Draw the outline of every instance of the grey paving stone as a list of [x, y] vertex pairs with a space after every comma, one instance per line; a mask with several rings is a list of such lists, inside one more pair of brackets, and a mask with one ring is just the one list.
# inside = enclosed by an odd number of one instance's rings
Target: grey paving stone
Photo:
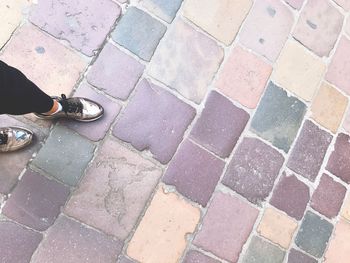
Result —
[[169, 23], [171, 23], [180, 7], [183, 0], [170, 0], [172, 1], [166, 0], [143, 0], [142, 2], [143, 6], [158, 17]]

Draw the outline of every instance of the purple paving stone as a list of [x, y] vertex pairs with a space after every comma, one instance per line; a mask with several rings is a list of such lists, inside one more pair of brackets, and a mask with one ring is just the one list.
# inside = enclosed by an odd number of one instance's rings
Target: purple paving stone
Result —
[[113, 134], [120, 139], [131, 143], [136, 149], [140, 150], [149, 149], [156, 159], [164, 164], [170, 161], [183, 137], [184, 132], [195, 116], [195, 111], [192, 107], [181, 101], [173, 95], [168, 92], [144, 79], [138, 84], [136, 93], [127, 106], [114, 128]]
[[297, 250], [293, 249], [291, 249], [288, 258], [288, 263], [317, 263], [318, 261], [303, 253]]
[[232, 159], [227, 170], [222, 182], [229, 187], [255, 204], [259, 204], [265, 200], [273, 188], [274, 182], [278, 175], [284, 160], [283, 156], [278, 152], [258, 139], [252, 138], [245, 138], [239, 146]]
[[163, 182], [170, 185], [174, 185], [180, 193], [205, 207], [211, 196], [218, 182], [223, 170], [225, 163], [210, 153], [188, 140], [183, 143], [170, 164], [163, 178]]
[[90, 263], [92, 262], [115, 263], [123, 245], [121, 242], [93, 229], [87, 227], [64, 216], [60, 216], [54, 225], [49, 229], [45, 238], [36, 252], [33, 257], [32, 262], [39, 263]]
[[12, 222], [6, 221], [0, 221], [0, 235], [1, 239], [0, 246], [0, 262], [7, 263], [29, 263], [32, 255], [42, 239], [42, 235], [36, 232], [27, 229]]
[[342, 133], [340, 133], [336, 139], [335, 148], [330, 157], [327, 165], [326, 169], [335, 175], [340, 178], [345, 182], [349, 184], [350, 182], [350, 136]]
[[3, 209], [3, 214], [12, 219], [20, 223], [40, 231], [46, 230], [50, 226], [53, 224], [60, 211], [60, 207], [64, 205], [68, 197], [70, 191], [69, 188], [55, 181], [46, 178], [37, 173], [30, 170], [27, 170], [12, 193], [5, 206]]
[[104, 114], [101, 118], [96, 121], [92, 122], [85, 123], [69, 120], [62, 120], [61, 123], [93, 141], [98, 141], [104, 138], [112, 123], [120, 111], [121, 107], [120, 105], [101, 94], [92, 89], [90, 85], [84, 82], [78, 89], [74, 95], [74, 97], [85, 97], [97, 102], [103, 106], [104, 110]]
[[49, 1], [41, 0], [35, 5], [33, 5], [30, 17], [31, 22], [52, 35], [60, 39], [68, 40], [73, 47], [87, 55], [90, 56], [94, 55], [94, 51], [98, 49], [105, 39], [107, 35], [112, 28], [115, 22], [121, 13], [121, 9], [117, 4], [112, 1], [106, 0], [71, 0]]
[[330, 218], [337, 216], [339, 212], [343, 202], [346, 192], [346, 188], [341, 184], [336, 182], [329, 176], [324, 173], [317, 188], [313, 194], [311, 201], [311, 207], [322, 214]]
[[329, 145], [332, 140], [332, 136], [325, 131], [321, 130], [319, 127], [308, 120], [306, 120], [303, 126], [300, 134], [293, 149], [288, 161], [287, 166], [291, 169], [297, 173], [314, 182], [317, 176], [322, 164]]
[[248, 113], [232, 104], [228, 99], [214, 91], [210, 93], [201, 116], [196, 123], [191, 133], [191, 138], [198, 143], [202, 145], [216, 154], [224, 158], [228, 157], [232, 151], [245, 127], [249, 119], [249, 115]]
[[285, 212], [290, 216], [298, 220], [302, 219], [304, 213], [307, 205], [309, 201], [310, 197], [309, 189], [307, 185], [297, 179], [297, 177], [293, 175], [287, 177], [285, 172], [273, 192], [272, 199], [271, 197], [270, 203], [277, 208]]
[[205, 255], [198, 251], [192, 250], [188, 252], [183, 262], [184, 263], [219, 263], [221, 262], [217, 260], [209, 257]]
[[126, 100], [141, 76], [145, 67], [140, 63], [130, 56], [124, 53], [112, 44], [107, 43], [101, 52], [98, 58], [87, 75], [87, 79], [89, 83], [97, 87], [112, 96], [124, 100]]

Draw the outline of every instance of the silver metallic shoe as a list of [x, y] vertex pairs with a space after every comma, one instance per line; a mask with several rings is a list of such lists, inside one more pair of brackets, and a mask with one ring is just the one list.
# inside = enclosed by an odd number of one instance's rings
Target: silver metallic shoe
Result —
[[103, 116], [104, 111], [103, 107], [99, 104], [93, 101], [86, 98], [76, 97], [71, 98], [67, 98], [63, 93], [60, 97], [52, 97], [56, 100], [62, 105], [62, 110], [56, 113], [51, 115], [47, 115], [39, 113], [34, 113], [38, 118], [45, 119], [49, 119], [64, 118], [73, 119], [78, 121], [87, 122], [95, 121]]
[[24, 128], [16, 127], [7, 127], [3, 128], [0, 128], [0, 153], [16, 151], [21, 149], [25, 147], [31, 143], [33, 138], [33, 133], [29, 130]]

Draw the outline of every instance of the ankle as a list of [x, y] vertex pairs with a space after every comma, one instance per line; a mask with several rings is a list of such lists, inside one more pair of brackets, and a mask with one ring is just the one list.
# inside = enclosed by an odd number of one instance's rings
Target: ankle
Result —
[[52, 115], [60, 111], [61, 109], [62, 111], [62, 107], [61, 105], [57, 100], [53, 99], [53, 105], [50, 111], [43, 113], [45, 115]]

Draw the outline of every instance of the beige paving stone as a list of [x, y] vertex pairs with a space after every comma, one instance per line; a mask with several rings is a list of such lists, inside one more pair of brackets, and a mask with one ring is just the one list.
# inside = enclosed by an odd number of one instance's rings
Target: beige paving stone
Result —
[[290, 245], [293, 235], [297, 227], [297, 222], [290, 217], [275, 209], [271, 208], [267, 208], [265, 211], [257, 230], [259, 234], [263, 236], [273, 242], [287, 249]]
[[341, 122], [346, 109], [348, 103], [348, 99], [337, 90], [326, 83], [322, 83], [322, 84], [318, 92], [313, 101], [311, 108], [312, 118], [320, 124], [334, 133], [337, 131]]
[[329, 246], [326, 252], [325, 257], [324, 263], [345, 263], [350, 262], [350, 226], [349, 222], [344, 221], [346, 220], [341, 219], [337, 224], [335, 228], [335, 231], [330, 241]]
[[173, 263], [178, 262], [186, 246], [186, 234], [193, 233], [200, 218], [200, 210], [194, 207], [173, 193], [165, 194], [161, 186], [155, 195], [142, 220], [130, 242], [127, 251], [128, 256], [143, 263]]
[[350, 220], [350, 195], [348, 195], [344, 201], [343, 206], [340, 213], [342, 217], [348, 220], [349, 222]]
[[307, 101], [311, 101], [317, 89], [326, 69], [324, 63], [319, 59], [307, 52], [306, 48], [295, 41], [288, 41], [281, 54], [274, 71], [272, 78], [279, 85]]
[[220, 41], [227, 45], [231, 44], [237, 33], [243, 21], [247, 15], [252, 5], [252, 0], [222, 0], [218, 1], [208, 0], [186, 0], [183, 7], [184, 16], [186, 17], [211, 35]]

